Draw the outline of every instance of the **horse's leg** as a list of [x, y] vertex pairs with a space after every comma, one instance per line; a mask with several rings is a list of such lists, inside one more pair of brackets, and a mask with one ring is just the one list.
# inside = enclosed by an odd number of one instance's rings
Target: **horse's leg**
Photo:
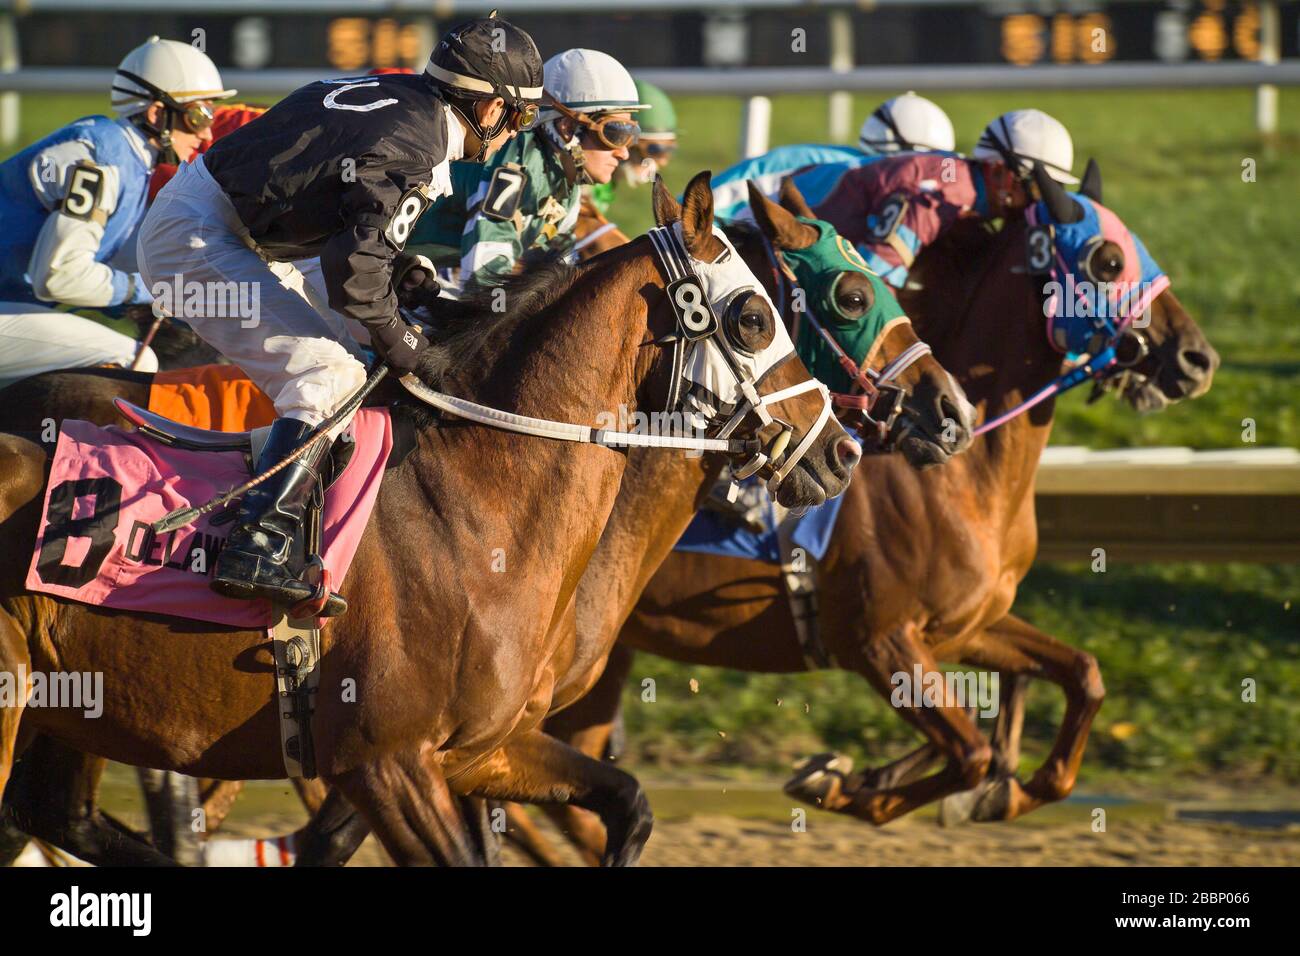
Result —
[[[3, 798], [18, 752], [19, 727], [27, 696], [26, 687], [13, 688], [15, 700], [0, 708], [0, 800]], [[31, 674], [31, 660], [25, 634], [17, 622], [4, 610], [0, 608], [0, 673], [4, 673], [9, 682], [17, 682], [20, 675]]]
[[318, 778], [310, 780], [302, 778], [291, 778], [291, 782], [297, 792], [300, 799], [309, 814], [313, 815], [317, 813], [323, 804], [328, 794], [328, 786]]
[[407, 749], [388, 753], [370, 763], [327, 779], [365, 818], [397, 865], [483, 865], [485, 861], [479, 852], [462, 816], [461, 809], [434, 757], [433, 746], [423, 743]]
[[97, 808], [97, 787], [105, 761], [73, 749], [49, 737], [39, 735], [28, 748], [17, 767], [6, 795], [6, 802], [13, 825], [31, 836], [43, 840], [95, 865], [174, 866], [176, 861], [153, 848], [143, 838]]
[[370, 833], [370, 828], [365, 818], [355, 810], [337, 787], [327, 788], [323, 802], [308, 824], [294, 834], [294, 845], [297, 855], [295, 866], [342, 866], [350, 859]]
[[[992, 756], [990, 747], [964, 708], [955, 705], [927, 706], [906, 699], [898, 709], [902, 717], [919, 730], [948, 758], [945, 767], [937, 773], [901, 786], [877, 790], [864, 786], [862, 777], [813, 767], [787, 785], [787, 792], [829, 810], [850, 815], [881, 825], [954, 791], [974, 788], [985, 776]], [[924, 674], [941, 673], [929, 648], [915, 638], [911, 625], [867, 641], [860, 672], [882, 696], [889, 700], [893, 692], [892, 675], [902, 673], [911, 676], [919, 663]]]
[[199, 785], [206, 832], [209, 837], [221, 827], [231, 810], [235, 801], [244, 788], [244, 781], [232, 780], [217, 780], [201, 779]]
[[[614, 733], [620, 722], [620, 705], [622, 692], [635, 657], [635, 651], [616, 643], [600, 677], [584, 697], [564, 710], [549, 717], [544, 725], [545, 732], [596, 760], [605, 760], [614, 741]], [[575, 805], [545, 805], [544, 811], [577, 849], [585, 862], [593, 867], [601, 864], [605, 850], [605, 831], [598, 817]]]
[[[1064, 799], [1075, 785], [1091, 724], [1104, 699], [1105, 691], [1097, 661], [1092, 655], [1077, 650], [1010, 614], [985, 631], [964, 650], [963, 660], [1001, 673], [1043, 678], [1061, 687], [1066, 697], [1066, 710], [1048, 759], [1024, 786], [1010, 773], [984, 782], [975, 792], [969, 819], [980, 822], [1013, 819], [1044, 804]], [[1008, 722], [1014, 727], [1016, 720], [1014, 713]]]
[[491, 825], [489, 801], [482, 797], [470, 795], [462, 795], [458, 798], [468, 830], [487, 866], [496, 867], [501, 866], [500, 840]]
[[158, 851], [187, 866], [201, 865], [202, 851], [197, 834], [191, 827], [193, 810], [200, 808], [197, 780], [182, 774], [145, 768], [136, 768], [144, 796], [153, 844]]
[[554, 803], [573, 804], [597, 814], [606, 826], [606, 843], [602, 864], [609, 866], [627, 866], [635, 864], [651, 831], [653, 818], [641, 786], [630, 774], [586, 755], [539, 730], [533, 730], [510, 741], [486, 761], [455, 782], [458, 789], [495, 799], [534, 803]]

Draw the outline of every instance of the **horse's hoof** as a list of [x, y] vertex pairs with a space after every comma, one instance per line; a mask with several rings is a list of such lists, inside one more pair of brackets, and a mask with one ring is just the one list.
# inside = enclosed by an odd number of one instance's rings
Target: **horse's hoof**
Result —
[[853, 769], [853, 762], [850, 757], [833, 753], [822, 753], [809, 758], [796, 766], [796, 775], [784, 785], [783, 791], [788, 795], [820, 807], [825, 807], [840, 796], [844, 782]]

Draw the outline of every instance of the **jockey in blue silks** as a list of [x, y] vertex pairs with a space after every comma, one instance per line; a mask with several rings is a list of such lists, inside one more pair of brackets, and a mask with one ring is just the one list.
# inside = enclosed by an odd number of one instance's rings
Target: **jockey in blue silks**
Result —
[[[205, 54], [188, 44], [153, 37], [125, 57], [114, 76], [112, 103], [118, 118], [91, 115], [59, 129], [0, 164], [0, 348], [0, 384], [45, 370], [110, 363], [130, 364], [137, 350], [135, 341], [93, 321], [51, 307], [78, 307], [100, 315], [99, 310], [150, 303], [151, 297], [139, 273], [113, 263], [121, 252], [134, 259], [133, 239], [145, 212], [149, 181], [156, 162], [165, 155], [186, 161], [211, 134], [212, 102], [235, 94], [224, 88], [217, 68]], [[148, 352], [136, 367], [155, 371], [157, 360]]]

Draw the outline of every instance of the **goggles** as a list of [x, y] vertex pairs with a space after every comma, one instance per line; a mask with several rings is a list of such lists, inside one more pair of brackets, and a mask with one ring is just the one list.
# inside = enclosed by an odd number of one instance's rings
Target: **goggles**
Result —
[[637, 145], [646, 155], [652, 158], [660, 158], [671, 156], [676, 150], [678, 145], [675, 140], [663, 141], [640, 138]]
[[201, 102], [185, 104], [183, 109], [178, 112], [180, 124], [187, 131], [193, 134], [200, 134], [212, 127], [215, 115], [213, 106], [209, 103]]
[[519, 132], [529, 130], [535, 125], [540, 114], [538, 104], [526, 102], [511, 108], [510, 127], [513, 131]]
[[639, 124], [635, 120], [619, 119], [609, 116], [593, 117], [583, 112], [570, 109], [552, 97], [548, 105], [563, 116], [572, 120], [581, 127], [583, 133], [592, 137], [605, 147], [612, 150], [628, 147], [638, 142], [640, 134]]

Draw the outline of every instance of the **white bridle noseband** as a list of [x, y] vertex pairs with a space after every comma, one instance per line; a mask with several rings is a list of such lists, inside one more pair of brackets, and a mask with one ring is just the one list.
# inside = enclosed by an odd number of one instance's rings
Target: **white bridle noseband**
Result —
[[[507, 412], [434, 390], [410, 373], [399, 379], [408, 393], [439, 410], [490, 427], [532, 436], [612, 447], [652, 447], [751, 456], [732, 473], [738, 478], [750, 477], [771, 461], [775, 467], [766, 487], [772, 494], [807, 452], [832, 413], [828, 388], [815, 378], [760, 397], [755, 383], [793, 353], [793, 344], [773, 308], [775, 336], [770, 346], [751, 356], [734, 349], [723, 334], [715, 310], [742, 295], [757, 294], [772, 303], [721, 232], [714, 226], [714, 235], [725, 245], [723, 253], [711, 264], [691, 258], [681, 237], [680, 223], [652, 229], [649, 234], [660, 267], [669, 280], [668, 294], [678, 317], [678, 327], [673, 340], [673, 382], [668, 405], [671, 412], [680, 404], [681, 386], [686, 380], [735, 409], [713, 439], [691, 435], [657, 435], [597, 428]], [[817, 420], [789, 454], [782, 455], [796, 429], [772, 416], [769, 407], [808, 391], [820, 391], [823, 405]], [[766, 454], [756, 440], [729, 437], [752, 410], [764, 426], [778, 420], [783, 429]], [[721, 394], [720, 366], [733, 380], [728, 394]]]

